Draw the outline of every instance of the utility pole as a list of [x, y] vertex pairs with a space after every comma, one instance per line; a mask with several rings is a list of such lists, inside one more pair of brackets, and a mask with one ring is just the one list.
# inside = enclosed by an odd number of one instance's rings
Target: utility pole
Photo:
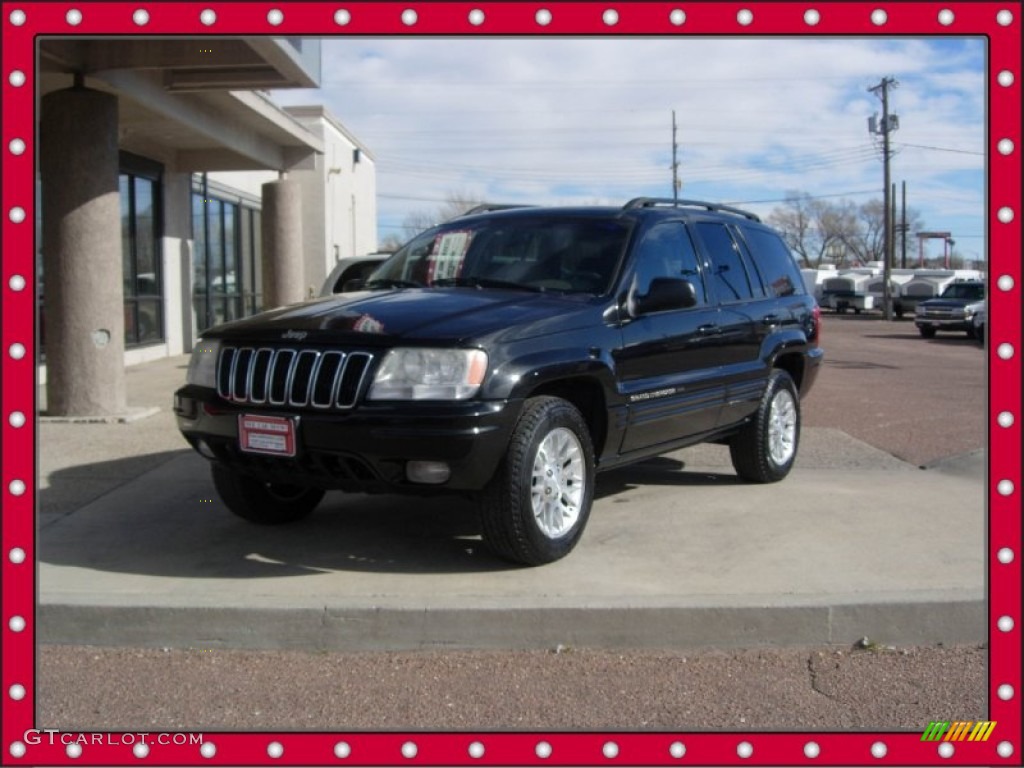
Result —
[[677, 134], [676, 114], [674, 109], [672, 115], [672, 179], [673, 199], [674, 203], [678, 201], [678, 194], [681, 187], [681, 183], [678, 177], [678, 171], [679, 163], [677, 158], [678, 146], [676, 138]]
[[902, 217], [900, 229], [901, 235], [901, 268], [906, 270], [907, 264], [907, 240], [908, 230], [907, 219], [906, 196], [907, 189], [905, 179], [902, 183]]
[[880, 96], [882, 103], [882, 115], [881, 126], [877, 125], [875, 117], [869, 118], [869, 131], [876, 134], [881, 134], [883, 138], [883, 162], [884, 172], [883, 189], [884, 199], [883, 203], [884, 217], [884, 307], [886, 320], [891, 321], [893, 317], [891, 289], [890, 283], [893, 254], [893, 235], [891, 219], [890, 180], [890, 132], [898, 127], [898, 118], [894, 115], [890, 116], [888, 109], [888, 92], [890, 87], [895, 88], [899, 83], [892, 77], [884, 77], [879, 84], [867, 90]]

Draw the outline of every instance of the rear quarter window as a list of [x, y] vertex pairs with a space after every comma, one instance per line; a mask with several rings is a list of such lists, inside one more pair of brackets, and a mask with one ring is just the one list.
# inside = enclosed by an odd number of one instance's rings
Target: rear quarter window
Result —
[[781, 237], [770, 231], [746, 227], [742, 227], [742, 235], [752, 253], [754, 263], [769, 294], [776, 297], [781, 297], [805, 293], [803, 280], [795, 261]]

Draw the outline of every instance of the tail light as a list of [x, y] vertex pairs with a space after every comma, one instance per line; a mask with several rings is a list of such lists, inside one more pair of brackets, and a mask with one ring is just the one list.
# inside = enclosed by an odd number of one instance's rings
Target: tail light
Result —
[[820, 345], [822, 331], [821, 314], [821, 310], [819, 305], [815, 304], [813, 310], [812, 321], [813, 323], [812, 340], [815, 345]]

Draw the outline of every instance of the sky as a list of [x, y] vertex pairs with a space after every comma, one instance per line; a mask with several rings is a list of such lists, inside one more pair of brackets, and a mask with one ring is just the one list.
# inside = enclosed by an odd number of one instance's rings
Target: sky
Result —
[[[560, 204], [621, 204], [636, 196], [672, 197], [672, 112], [676, 115], [680, 197], [737, 204], [766, 217], [791, 191], [858, 203], [883, 197], [882, 137], [869, 134], [868, 117], [881, 113], [881, 100], [868, 89], [890, 76], [899, 82], [890, 92], [890, 112], [898, 117], [899, 129], [889, 134], [893, 143], [892, 182], [907, 185], [907, 205], [919, 212], [928, 230], [950, 231], [958, 251], [972, 260], [985, 257], [986, 48], [984, 38], [948, 37], [922, 38], [687, 38], [333, 38], [322, 41], [323, 77], [319, 91], [274, 91], [278, 104], [324, 103], [376, 158], [379, 236], [404, 235], [402, 225], [409, 213], [434, 211], [453, 196], [499, 203]], [[942, 254], [941, 240], [926, 243], [926, 254]], [[917, 254], [916, 240], [907, 252]]]

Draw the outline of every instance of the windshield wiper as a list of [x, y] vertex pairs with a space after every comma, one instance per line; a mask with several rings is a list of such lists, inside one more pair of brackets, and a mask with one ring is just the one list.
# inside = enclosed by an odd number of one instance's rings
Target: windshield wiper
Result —
[[460, 277], [444, 278], [432, 281], [433, 287], [457, 287], [492, 288], [528, 291], [533, 292], [542, 292], [544, 288], [515, 282], [483, 277]]
[[417, 288], [424, 287], [421, 283], [413, 281], [389, 278], [380, 278], [368, 281], [364, 287], [369, 289], [376, 288]]

